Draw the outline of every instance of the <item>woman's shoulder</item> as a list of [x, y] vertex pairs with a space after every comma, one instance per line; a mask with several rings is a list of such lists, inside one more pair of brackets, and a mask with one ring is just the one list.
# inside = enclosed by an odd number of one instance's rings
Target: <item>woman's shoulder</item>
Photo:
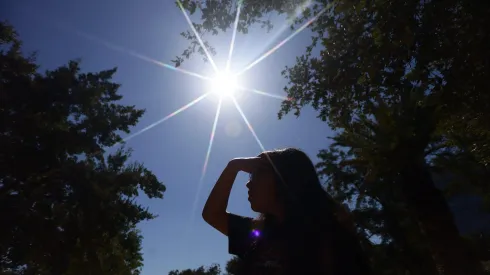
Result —
[[240, 228], [246, 227], [260, 230], [263, 229], [264, 223], [263, 219], [257, 218], [253, 218], [239, 215], [231, 213], [228, 213], [228, 222], [229, 226], [236, 227], [242, 227]]
[[228, 214], [228, 230], [229, 252], [230, 253], [237, 256], [242, 257], [249, 251], [251, 246], [257, 239], [261, 237], [261, 221], [259, 220], [234, 214]]

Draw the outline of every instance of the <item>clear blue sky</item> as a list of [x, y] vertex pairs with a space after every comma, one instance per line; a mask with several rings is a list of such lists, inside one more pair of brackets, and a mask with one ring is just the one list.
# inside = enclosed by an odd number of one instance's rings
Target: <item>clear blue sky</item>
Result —
[[[196, 78], [163, 68], [125, 53], [115, 51], [77, 35], [78, 30], [162, 62], [168, 63], [185, 48], [188, 42], [180, 37], [179, 33], [188, 29], [185, 19], [173, 0], [117, 1], [62, 1], [3, 1], [0, 14], [15, 26], [24, 42], [24, 50], [30, 51], [38, 50], [38, 62], [46, 69], [52, 69], [64, 64], [70, 59], [81, 58], [83, 71], [95, 71], [119, 67], [114, 80], [122, 84], [121, 91], [124, 97], [123, 103], [146, 109], [145, 114], [133, 131], [137, 131], [171, 113], [207, 91], [208, 84]], [[127, 145], [134, 149], [132, 160], [142, 162], [161, 179], [168, 188], [163, 200], [149, 200], [143, 197], [139, 200], [157, 214], [158, 218], [140, 225], [144, 239], [143, 245], [144, 261], [143, 275], [167, 274], [171, 270], [197, 267], [214, 263], [224, 264], [230, 257], [227, 251], [227, 239], [202, 221], [200, 212], [211, 189], [222, 169], [231, 158], [242, 156], [254, 156], [260, 152], [260, 148], [231, 102], [224, 103], [219, 121], [207, 171], [198, 200], [193, 223], [191, 217], [217, 104], [217, 98], [207, 98], [196, 105], [129, 141]], [[240, 105], [266, 149], [271, 149], [292, 146], [302, 148], [314, 159], [319, 149], [328, 147], [331, 132], [327, 125], [315, 117], [315, 112], [307, 108], [299, 119], [292, 114], [279, 121], [276, 116], [282, 101], [254, 94], [244, 94], [239, 100]], [[285, 79], [279, 74], [285, 65], [293, 65], [297, 56], [303, 53], [310, 40], [310, 35], [304, 31], [245, 74], [240, 80], [243, 85], [279, 95], [284, 95]], [[285, 20], [276, 17], [276, 26], [269, 35], [262, 30], [255, 29], [245, 36], [238, 35], [234, 52], [232, 69], [238, 70], [247, 65], [291, 33], [289, 29], [276, 36]], [[249, 208], [245, 189], [246, 175], [239, 175], [230, 200], [229, 211], [244, 215], [255, 215]], [[213, 45], [219, 50], [215, 59], [218, 67], [224, 68], [231, 36], [230, 32], [212, 38]], [[212, 67], [196, 56], [182, 65], [184, 69], [212, 76]]]

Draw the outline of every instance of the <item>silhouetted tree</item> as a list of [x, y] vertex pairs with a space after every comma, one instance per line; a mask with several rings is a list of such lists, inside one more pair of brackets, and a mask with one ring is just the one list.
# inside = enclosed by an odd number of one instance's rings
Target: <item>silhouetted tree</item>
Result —
[[190, 269], [182, 270], [183, 271], [176, 270], [170, 271], [168, 275], [219, 275], [221, 274], [221, 270], [219, 265], [215, 264], [212, 265], [208, 267], [206, 267], [202, 266], [198, 268], [194, 269]]
[[[487, 179], [490, 154], [488, 143], [490, 139], [490, 97], [487, 82], [490, 76], [488, 45], [490, 41], [488, 33], [490, 5], [486, 2], [471, 3], [463, 0], [431, 1], [408, 0], [404, 1], [314, 1], [305, 8], [300, 0], [243, 1], [238, 26], [238, 32], [246, 33], [252, 24], [259, 23], [270, 26], [266, 19], [272, 11], [295, 18], [293, 25], [302, 24], [314, 16], [319, 17], [309, 28], [312, 34], [312, 42], [293, 67], [287, 67], [282, 73], [288, 81], [285, 91], [289, 100], [283, 102], [278, 118], [292, 111], [298, 116], [303, 105], [311, 105], [319, 112], [318, 116], [340, 133], [335, 137], [337, 150], [351, 152], [349, 166], [362, 169], [358, 187], [343, 195], [347, 199], [353, 196], [364, 196], [376, 200], [379, 207], [391, 208], [393, 201], [404, 205], [387, 210], [385, 217], [396, 215], [398, 207], [409, 214], [412, 225], [405, 225], [402, 220], [391, 217], [392, 225], [398, 228], [389, 233], [392, 241], [396, 232], [399, 236], [399, 243], [390, 243], [391, 249], [402, 251], [401, 243], [417, 248], [411, 252], [413, 264], [417, 262], [417, 254], [423, 257], [427, 273], [443, 270], [445, 274], [482, 274], [479, 262], [460, 235], [442, 191], [435, 187], [431, 172], [435, 170], [447, 170], [459, 164], [459, 184], [455, 184], [457, 190], [476, 193], [488, 199], [490, 192]], [[189, 1], [182, 2], [183, 8], [192, 13], [200, 10], [202, 22], [195, 26], [201, 34], [214, 34], [232, 28], [237, 5], [234, 1]], [[334, 187], [339, 194], [348, 192], [349, 179], [343, 179]], [[193, 52], [190, 48], [180, 57], [180, 63]], [[186, 35], [195, 48], [195, 37]], [[416, 246], [422, 242], [428, 242], [428, 248]], [[436, 260], [432, 265], [428, 254]], [[414, 229], [417, 241], [412, 241]], [[383, 221], [383, 231], [387, 224]]]
[[240, 271], [243, 270], [242, 265], [243, 263], [241, 259], [235, 256], [233, 256], [226, 264], [225, 271], [226, 269], [226, 271], [225, 275], [239, 275], [241, 274]]
[[117, 69], [91, 73], [80, 73], [79, 62], [73, 61], [56, 69], [40, 73], [34, 55], [24, 56], [21, 51], [21, 43], [14, 29], [5, 22], [0, 24], [0, 112], [2, 119], [0, 126], [0, 219], [0, 274], [138, 274], [142, 265], [141, 241], [142, 236], [135, 226], [141, 221], [156, 217], [134, 200], [141, 191], [150, 198], [162, 198], [166, 187], [152, 173], [139, 163], [128, 163], [130, 151], [120, 149], [110, 155], [104, 150], [121, 141], [120, 131], [128, 133], [130, 126], [134, 126], [145, 111], [117, 103], [122, 97], [118, 92], [119, 85], [110, 81]]
[[236, 257], [232, 257], [226, 264], [225, 273], [221, 273], [221, 269], [218, 264], [214, 264], [208, 267], [202, 266], [195, 269], [175, 270], [169, 272], [169, 275], [218, 275], [222, 274], [227, 275], [240, 275], [241, 267], [241, 262], [240, 258]]

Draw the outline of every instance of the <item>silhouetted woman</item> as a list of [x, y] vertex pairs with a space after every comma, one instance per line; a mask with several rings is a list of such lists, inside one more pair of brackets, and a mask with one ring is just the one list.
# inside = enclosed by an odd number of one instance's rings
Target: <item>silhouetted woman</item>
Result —
[[[241, 260], [240, 274], [271, 274], [316, 274], [349, 275], [368, 274], [368, 268], [352, 226], [345, 226], [341, 221], [342, 206], [338, 204], [325, 192], [320, 183], [313, 164], [305, 153], [297, 149], [290, 148], [281, 150], [263, 152], [258, 157], [234, 159], [228, 163], [214, 187], [203, 210], [203, 217], [205, 221], [228, 237], [230, 253], [238, 256]], [[229, 196], [238, 171], [249, 173], [251, 177], [247, 185], [251, 209], [262, 214], [256, 219], [243, 217], [226, 212]]]

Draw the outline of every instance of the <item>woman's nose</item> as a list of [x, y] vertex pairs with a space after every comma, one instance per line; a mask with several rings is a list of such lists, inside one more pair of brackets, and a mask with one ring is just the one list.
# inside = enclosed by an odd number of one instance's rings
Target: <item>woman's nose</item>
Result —
[[250, 179], [246, 184], [246, 186], [249, 190], [250, 186], [251, 180], [250, 182]]

